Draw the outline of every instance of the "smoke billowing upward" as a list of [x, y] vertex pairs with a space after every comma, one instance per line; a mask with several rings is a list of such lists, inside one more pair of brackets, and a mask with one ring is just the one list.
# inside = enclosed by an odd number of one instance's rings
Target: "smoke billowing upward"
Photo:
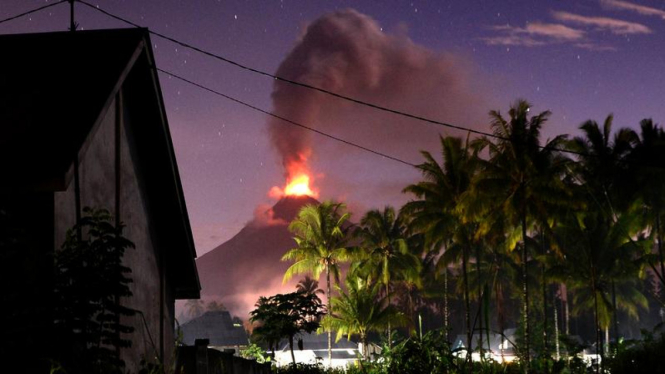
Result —
[[[443, 120], [472, 123], [478, 118], [479, 96], [471, 93], [468, 63], [455, 56], [437, 53], [415, 44], [407, 36], [387, 34], [373, 19], [354, 10], [344, 10], [322, 16], [311, 24], [276, 71], [279, 76], [377, 104]], [[406, 157], [418, 156], [418, 150], [429, 147], [439, 130], [420, 123], [362, 107], [316, 91], [276, 80], [272, 96], [274, 113], [287, 118], [380, 150]], [[307, 171], [307, 160], [312, 154], [310, 134], [305, 130], [273, 120], [269, 125], [271, 139], [280, 156], [288, 178], [303, 170]], [[404, 146], [410, 143], [410, 153]]]

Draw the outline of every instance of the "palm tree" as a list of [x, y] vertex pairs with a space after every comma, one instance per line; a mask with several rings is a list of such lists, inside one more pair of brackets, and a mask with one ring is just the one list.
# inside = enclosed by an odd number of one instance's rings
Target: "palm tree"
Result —
[[[463, 142], [461, 138], [449, 137], [440, 137], [443, 161], [440, 165], [429, 152], [421, 151], [426, 161], [416, 167], [421, 171], [424, 180], [405, 188], [404, 192], [412, 193], [418, 198], [409, 202], [404, 206], [403, 211], [412, 217], [411, 224], [414, 231], [424, 233], [427, 246], [435, 248], [444, 248], [452, 244], [462, 248], [462, 273], [464, 281], [465, 318], [467, 337], [467, 346], [471, 348], [472, 336], [470, 314], [468, 271], [468, 262], [473, 234], [476, 228], [474, 222], [468, 222], [464, 204], [462, 204], [463, 195], [470, 189], [472, 180], [475, 174], [477, 156], [480, 149], [478, 143]], [[443, 275], [448, 276], [445, 267], [447, 256], [439, 257], [444, 261], [440, 267], [444, 268]], [[443, 306], [446, 311], [448, 306]]]
[[559, 240], [567, 240], [566, 244], [561, 244], [563, 260], [550, 267], [550, 273], [554, 278], [564, 282], [574, 291], [574, 311], [592, 310], [594, 315], [597, 353], [601, 355], [601, 330], [609, 328], [612, 315], [616, 313], [617, 308], [623, 309], [630, 316], [637, 318], [637, 307], [647, 308], [647, 299], [636, 289], [636, 282], [642, 270], [641, 256], [649, 242], [642, 239], [635, 240], [630, 237], [641, 230], [636, 215], [627, 213], [618, 218], [617, 222], [608, 226], [602, 213], [591, 211], [571, 215], [557, 230]]
[[324, 294], [323, 290], [319, 288], [319, 281], [312, 279], [308, 274], [306, 277], [300, 280], [296, 286], [297, 291], [302, 293], [315, 295], [318, 298], [317, 294]]
[[388, 302], [388, 295], [381, 295], [380, 290], [383, 286], [379, 283], [372, 284], [371, 278], [365, 279], [361, 276], [347, 277], [346, 286], [346, 292], [337, 285], [338, 296], [333, 298], [331, 312], [323, 318], [322, 325], [329, 331], [333, 330], [337, 331], [337, 341], [345, 334], [349, 338], [354, 334], [358, 334], [363, 347], [363, 356], [367, 358], [367, 334], [371, 331], [381, 332], [390, 324], [398, 326], [406, 322], [406, 317]]
[[608, 221], [615, 220], [617, 213], [617, 204], [622, 191], [619, 176], [628, 171], [627, 165], [624, 161], [637, 139], [636, 135], [632, 130], [625, 128], [620, 129], [612, 139], [611, 133], [613, 116], [609, 115], [605, 120], [601, 129], [596, 121], [588, 120], [579, 127], [585, 136], [577, 136], [568, 143], [568, 147], [578, 154], [578, 162], [572, 165], [575, 174], [595, 206], [607, 217]]
[[634, 148], [628, 157], [632, 177], [627, 179], [633, 181], [635, 189], [642, 205], [646, 226], [650, 228], [650, 236], [655, 240], [660, 268], [660, 274], [651, 260], [649, 264], [661, 283], [661, 305], [665, 305], [665, 260], [663, 250], [663, 224], [665, 209], [665, 168], [665, 131], [650, 119], [645, 119], [640, 122], [641, 132]]
[[[291, 249], [282, 257], [282, 261], [295, 261], [288, 269], [284, 276], [284, 283], [297, 274], [311, 273], [314, 279], [318, 279], [323, 272], [326, 276], [327, 313], [331, 311], [331, 273], [334, 277], [337, 284], [339, 280], [339, 264], [351, 260], [350, 253], [346, 246], [348, 239], [347, 231], [349, 227], [345, 225], [351, 214], [344, 212], [345, 204], [329, 201], [316, 205], [305, 205], [288, 227], [293, 234], [297, 247]], [[332, 364], [332, 338], [331, 331], [328, 331], [328, 349], [329, 363]]]
[[[390, 289], [392, 281], [406, 281], [416, 284], [420, 283], [419, 274], [421, 266], [419, 258], [412, 254], [409, 250], [406, 238], [407, 234], [404, 219], [396, 214], [394, 208], [387, 206], [383, 211], [371, 210], [364, 215], [360, 222], [360, 226], [354, 233], [360, 240], [363, 251], [361, 260], [358, 264], [359, 268], [364, 268], [377, 279], [384, 288], [384, 295], [386, 295], [388, 304], [391, 304], [391, 294]], [[392, 348], [391, 327], [389, 322], [387, 327], [389, 348]]]
[[[619, 129], [612, 138], [612, 131], [613, 115], [608, 115], [605, 120], [601, 129], [597, 122], [590, 120], [579, 126], [585, 136], [576, 137], [569, 143], [569, 147], [578, 154], [578, 161], [574, 165], [575, 172], [581, 189], [585, 192], [588, 208], [599, 213], [598, 219], [606, 226], [604, 230], [610, 230], [622, 214], [629, 214], [635, 205], [635, 191], [645, 190], [631, 186], [630, 178], [623, 178], [631, 169], [626, 161], [632, 155], [636, 155], [633, 146], [639, 142], [639, 138], [633, 130], [626, 128]], [[614, 336], [618, 340], [618, 320], [616, 312], [616, 305], [614, 305]], [[651, 181], [640, 180], [645, 185], [651, 185]], [[636, 177], [640, 177], [641, 173], [637, 172]], [[623, 234], [628, 237], [628, 232]], [[613, 294], [612, 300], [616, 300]]]
[[191, 299], [186, 302], [185, 306], [187, 309], [188, 317], [193, 318], [200, 316], [204, 311], [204, 307], [205, 303], [203, 300], [197, 299]]
[[206, 311], [226, 311], [227, 309], [225, 305], [220, 301], [221, 302], [214, 301], [210, 301], [207, 305], [206, 309], [208, 310]]
[[[540, 138], [540, 131], [550, 115], [548, 111], [529, 117], [530, 105], [527, 101], [519, 100], [509, 109], [510, 120], [505, 120], [499, 111], [491, 111], [490, 115], [492, 119], [491, 126], [495, 141], [483, 140], [489, 151], [489, 161], [484, 163], [476, 185], [479, 193], [488, 196], [490, 201], [496, 202], [492, 210], [499, 209], [511, 225], [521, 227], [522, 235], [521, 245], [523, 316], [525, 346], [523, 352], [526, 363], [525, 367], [528, 371], [530, 356], [529, 288], [528, 277], [528, 255], [527, 246], [530, 224], [537, 220], [543, 228], [548, 228], [548, 211], [551, 205], [562, 201], [565, 194], [561, 177], [568, 160], [557, 152], [566, 136], [558, 136], [541, 147]], [[516, 242], [515, 249], [520, 244]]]

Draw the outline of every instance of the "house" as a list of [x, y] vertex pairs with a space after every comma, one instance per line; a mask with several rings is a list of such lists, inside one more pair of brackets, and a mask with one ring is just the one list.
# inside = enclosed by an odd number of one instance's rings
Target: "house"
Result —
[[[472, 354], [472, 361], [480, 361], [480, 344], [481, 340], [485, 358], [490, 358], [495, 361], [500, 363], [507, 362], [511, 362], [517, 358], [517, 353], [514, 346], [516, 329], [505, 329], [504, 335], [490, 331], [489, 338], [489, 342], [487, 335], [483, 334], [481, 339], [480, 334], [476, 334], [472, 335], [471, 345], [474, 347]], [[453, 353], [463, 358], [467, 355], [466, 345], [468, 340], [466, 335], [462, 334], [457, 336], [452, 346]]]
[[[329, 366], [327, 333], [318, 334], [314, 333], [303, 333], [296, 337], [294, 344], [294, 355], [297, 363], [314, 364], [319, 363], [326, 367]], [[350, 365], [354, 365], [360, 356], [359, 345], [343, 337], [336, 342], [333, 333], [332, 356], [332, 367], [339, 368], [344, 368]], [[288, 342], [284, 342], [281, 349], [275, 351], [275, 360], [278, 366], [288, 365], [293, 362], [290, 349]], [[302, 339], [302, 344], [303, 348], [301, 351], [296, 343], [298, 339]]]
[[136, 249], [126, 251], [123, 263], [132, 269], [131, 297], [121, 299], [120, 303], [141, 312], [119, 321], [134, 328], [131, 348], [117, 348], [117, 355], [126, 361], [127, 370], [137, 373], [142, 357], [152, 361], [156, 357], [168, 365], [174, 350], [174, 300], [199, 297], [200, 288], [195, 262], [196, 254], [148, 31], [144, 29], [121, 29], [0, 36], [0, 190], [0, 262], [3, 285], [10, 285], [2, 295], [3, 336], [0, 354], [24, 365], [25, 372], [40, 372], [52, 349], [60, 343], [53, 333], [53, 253], [64, 243], [66, 231], [77, 222], [84, 207], [105, 208], [126, 226], [123, 235], [135, 243]]
[[228, 311], [207, 311], [202, 315], [191, 320], [181, 325], [180, 330], [182, 334], [182, 341], [183, 345], [194, 346], [197, 339], [208, 339], [208, 347], [222, 351], [233, 349], [237, 355], [239, 350], [248, 346], [249, 340], [247, 333], [241, 323], [234, 321]]

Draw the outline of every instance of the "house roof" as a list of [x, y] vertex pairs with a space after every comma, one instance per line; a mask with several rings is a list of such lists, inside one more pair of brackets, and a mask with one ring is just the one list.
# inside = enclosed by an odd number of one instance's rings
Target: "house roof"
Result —
[[[486, 334], [482, 334], [483, 345], [483, 349], [487, 349], [488, 345], [492, 351], [498, 352], [501, 350], [500, 346], [503, 341], [507, 339], [508, 346], [503, 348], [506, 350], [512, 350], [512, 345], [515, 341], [515, 336], [516, 329], [506, 329], [503, 335], [493, 332], [489, 333], [489, 345], [488, 343]], [[466, 347], [467, 341], [467, 337], [464, 333], [456, 336], [456, 338], [452, 346], [453, 350]], [[481, 334], [473, 334], [471, 344], [475, 350], [480, 349], [479, 344], [481, 340]]]
[[209, 339], [209, 345], [214, 346], [225, 346], [248, 345], [248, 337], [246, 332], [242, 326], [236, 327], [228, 311], [208, 311], [202, 315], [185, 323], [180, 326], [183, 336], [183, 343], [187, 345], [194, 345], [196, 339]]
[[[327, 351], [328, 347], [327, 338], [327, 333], [318, 334], [314, 333], [303, 333], [296, 337], [296, 339], [303, 339], [303, 350], [323, 350]], [[358, 345], [343, 337], [339, 341], [335, 342], [335, 333], [333, 333], [332, 349], [342, 349], [346, 350], [351, 349], [358, 349]], [[289, 345], [287, 341], [283, 346], [282, 350], [289, 351]]]
[[0, 35], [0, 119], [0, 190], [22, 190], [61, 191], [66, 189], [71, 177], [71, 166], [77, 155], [85, 154], [86, 138], [101, 122], [121, 87], [126, 101], [136, 105], [129, 105], [138, 158], [145, 181], [150, 212], [163, 239], [167, 267], [175, 270], [168, 272], [176, 291], [175, 298], [199, 298], [200, 286], [194, 261], [196, 254], [180, 179], [147, 29], [118, 29], [86, 31], [28, 34]]

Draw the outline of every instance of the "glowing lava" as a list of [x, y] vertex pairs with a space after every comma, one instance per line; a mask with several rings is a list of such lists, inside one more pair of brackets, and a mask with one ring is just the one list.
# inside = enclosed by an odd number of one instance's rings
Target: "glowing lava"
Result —
[[305, 175], [299, 175], [294, 178], [289, 182], [284, 191], [286, 196], [304, 196], [302, 195], [315, 196], [309, 185], [310, 180], [309, 176]]
[[305, 174], [300, 174], [288, 179], [285, 189], [275, 186], [270, 190], [269, 195], [273, 198], [281, 198], [285, 196], [308, 196], [318, 198], [318, 192], [310, 186], [311, 179], [309, 175]]

